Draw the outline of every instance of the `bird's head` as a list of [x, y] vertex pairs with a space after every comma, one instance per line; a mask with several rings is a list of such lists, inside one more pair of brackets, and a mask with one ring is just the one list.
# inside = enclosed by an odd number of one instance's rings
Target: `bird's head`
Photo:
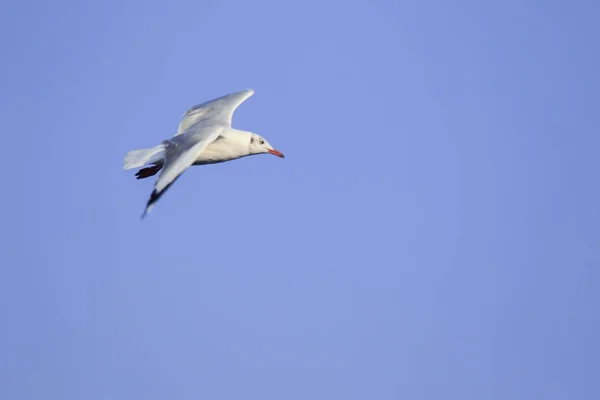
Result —
[[279, 151], [273, 148], [265, 139], [258, 135], [252, 133], [250, 141], [250, 154], [254, 154], [269, 153], [284, 159], [284, 155]]

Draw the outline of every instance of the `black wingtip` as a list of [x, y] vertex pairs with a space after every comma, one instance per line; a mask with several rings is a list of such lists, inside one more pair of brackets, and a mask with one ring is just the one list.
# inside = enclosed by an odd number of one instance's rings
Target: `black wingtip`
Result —
[[141, 216], [141, 219], [144, 219], [146, 215], [150, 212], [154, 205], [170, 187], [178, 178], [177, 176], [171, 183], [170, 183], [159, 192], [155, 189], [152, 192], [148, 201], [146, 205], [146, 209], [144, 211]]
[[141, 216], [141, 219], [144, 219], [146, 217], [153, 207], [154, 203], [158, 200], [163, 192], [158, 193], [156, 189], [151, 193], [151, 195], [146, 205], [146, 207], [144, 211]]

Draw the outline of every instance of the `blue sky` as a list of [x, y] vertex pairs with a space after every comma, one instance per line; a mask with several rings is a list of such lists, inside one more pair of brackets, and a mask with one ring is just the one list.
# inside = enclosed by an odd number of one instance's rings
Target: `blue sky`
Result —
[[[460, 1], [198, 1], [12, 2], [1, 4], [0, 44], [2, 49], [0, 106], [5, 150], [0, 282], [0, 398], [5, 399], [370, 399], [598, 399], [599, 348], [600, 195], [598, 180], [600, 63], [597, 1], [510, 1], [498, 2]], [[139, 218], [154, 181], [136, 181], [132, 171], [122, 171], [122, 158], [128, 150], [152, 146], [175, 133], [179, 117], [189, 106], [248, 87], [257, 92], [235, 113], [233, 126], [261, 134], [287, 157], [260, 156], [188, 170], [159, 202], [146, 221]]]

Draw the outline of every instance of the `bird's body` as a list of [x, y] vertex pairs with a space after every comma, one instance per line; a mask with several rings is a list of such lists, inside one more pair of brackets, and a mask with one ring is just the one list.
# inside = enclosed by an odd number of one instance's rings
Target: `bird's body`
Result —
[[249, 148], [248, 144], [250, 132], [242, 131], [230, 128], [231, 129], [225, 129], [215, 141], [208, 145], [206, 149], [200, 153], [193, 164], [194, 165], [201, 165], [219, 163], [233, 160], [244, 157], [249, 155]]
[[193, 107], [185, 113], [179, 125], [178, 131], [175, 136], [152, 148], [129, 151], [125, 157], [123, 169], [129, 169], [150, 166], [139, 170], [136, 175], [138, 179], [150, 177], [162, 170], [142, 216], [142, 218], [150, 211], [153, 205], [162, 195], [189, 166], [221, 163], [256, 154], [269, 153], [283, 158], [283, 154], [273, 148], [261, 137], [253, 133], [231, 128], [231, 118], [236, 108], [255, 92], [251, 90], [234, 93]]

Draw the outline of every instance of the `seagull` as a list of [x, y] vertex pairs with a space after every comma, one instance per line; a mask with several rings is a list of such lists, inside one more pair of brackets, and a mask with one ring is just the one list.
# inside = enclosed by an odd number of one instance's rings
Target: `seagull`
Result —
[[154, 205], [166, 191], [189, 166], [196, 165], [215, 164], [258, 154], [271, 154], [284, 159], [284, 155], [280, 151], [276, 150], [262, 137], [252, 132], [235, 129], [231, 127], [232, 116], [236, 108], [255, 93], [251, 88], [243, 91], [230, 94], [192, 107], [181, 117], [177, 132], [173, 137], [152, 148], [133, 150], [127, 153], [124, 160], [124, 170], [144, 167], [136, 173], [137, 179], [144, 179], [160, 173], [141, 217], [142, 219], [150, 212]]

